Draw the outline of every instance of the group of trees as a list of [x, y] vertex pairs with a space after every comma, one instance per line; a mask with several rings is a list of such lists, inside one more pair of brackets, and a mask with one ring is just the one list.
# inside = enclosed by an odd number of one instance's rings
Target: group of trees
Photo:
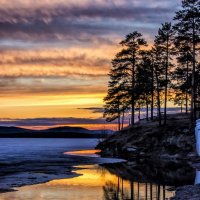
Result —
[[[200, 0], [182, 0], [182, 9], [176, 13], [174, 20], [174, 24], [167, 22], [162, 24], [157, 36], [155, 36], [154, 44], [150, 47], [147, 44], [141, 33], [135, 32], [128, 34], [120, 44], [122, 46], [122, 50], [116, 54], [115, 58], [112, 61], [112, 67], [109, 73], [110, 80], [108, 86], [108, 95], [104, 98], [105, 104], [105, 108], [104, 117], [110, 122], [117, 119], [120, 130], [124, 125], [125, 114], [130, 113], [130, 121], [132, 125], [135, 123], [135, 111], [138, 110], [139, 114], [138, 118], [140, 118], [140, 112], [141, 108], [146, 108], [146, 116], [147, 120], [154, 117], [154, 109], [156, 106], [159, 125], [167, 123], [167, 105], [170, 100], [174, 100], [174, 104], [180, 105], [182, 110], [184, 105], [187, 114], [190, 109], [192, 123], [196, 118], [196, 104], [199, 96], [200, 86], [200, 68], [198, 52], [199, 52], [200, 32]], [[163, 116], [161, 110], [162, 106], [164, 109]]]

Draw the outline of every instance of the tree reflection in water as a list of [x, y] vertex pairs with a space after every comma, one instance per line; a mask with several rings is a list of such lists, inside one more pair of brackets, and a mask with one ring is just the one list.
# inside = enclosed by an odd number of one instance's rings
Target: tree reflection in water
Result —
[[104, 196], [105, 200], [118, 200], [119, 198], [119, 196], [118, 196], [120, 192], [119, 193], [118, 186], [119, 185], [114, 184], [110, 181], [106, 182], [105, 186], [103, 186]]
[[[152, 170], [150, 174], [150, 170], [144, 167], [136, 165], [136, 167], [128, 165], [124, 163], [119, 164], [112, 164], [104, 165], [103, 168], [107, 170], [112, 174], [117, 176], [118, 178], [112, 181], [107, 181], [103, 187], [104, 195], [104, 200], [163, 200], [170, 199], [175, 193], [173, 189], [177, 186], [184, 184], [191, 184], [194, 179], [194, 171], [189, 165], [183, 165], [180, 169], [180, 163], [176, 164], [172, 163], [167, 163], [164, 168], [157, 166], [152, 167], [153, 171]], [[165, 168], [167, 166], [171, 166], [169, 167]]]
[[[129, 184], [129, 188], [124, 187], [124, 180], [119, 178], [118, 179], [117, 185], [111, 181], [106, 182], [105, 186], [103, 186], [104, 196], [104, 200], [138, 200], [142, 199], [147, 200], [163, 200], [167, 199], [170, 197], [168, 194], [168, 198], [166, 198], [166, 187], [164, 186], [158, 185], [154, 185], [151, 183], [135, 183], [130, 181]], [[172, 194], [171, 192], [171, 196], [174, 196]]]

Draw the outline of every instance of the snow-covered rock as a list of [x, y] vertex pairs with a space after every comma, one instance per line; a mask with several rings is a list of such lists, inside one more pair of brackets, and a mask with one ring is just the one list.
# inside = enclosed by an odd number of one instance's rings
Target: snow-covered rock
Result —
[[200, 156], [200, 120], [199, 118], [196, 122], [195, 132], [196, 144], [196, 150], [198, 155]]

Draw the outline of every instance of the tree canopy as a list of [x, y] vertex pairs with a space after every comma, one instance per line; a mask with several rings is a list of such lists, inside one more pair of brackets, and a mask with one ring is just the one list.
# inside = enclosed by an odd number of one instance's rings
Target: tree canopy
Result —
[[[146, 120], [157, 118], [160, 125], [167, 125], [167, 114], [168, 102], [172, 101], [177, 105], [181, 107], [181, 112], [185, 111], [187, 114], [190, 110], [192, 123], [198, 116], [197, 108], [200, 102], [200, 64], [199, 60], [200, 24], [200, 0], [182, 0], [182, 9], [175, 13], [174, 24], [170, 22], [166, 22], [161, 25], [155, 38], [154, 43], [151, 47], [145, 48], [148, 44], [140, 32], [135, 31], [127, 35], [120, 43], [121, 49], [112, 61], [112, 67], [109, 73], [108, 93], [104, 99], [105, 105], [104, 117], [110, 122], [117, 119], [119, 126], [119, 130], [124, 127], [124, 118], [129, 119], [132, 126], [135, 122], [136, 114], [140, 120], [140, 111], [146, 109]], [[157, 111], [155, 115], [155, 108]]]

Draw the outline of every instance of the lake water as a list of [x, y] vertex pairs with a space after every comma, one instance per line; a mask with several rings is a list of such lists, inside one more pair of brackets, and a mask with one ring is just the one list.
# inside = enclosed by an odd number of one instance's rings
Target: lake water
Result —
[[[23, 187], [18, 190], [20, 191], [3, 194], [1, 195], [1, 199], [4, 200], [16, 199], [17, 200], [27, 199], [34, 200], [64, 200], [68, 199], [73, 200], [102, 200], [131, 199], [131, 195], [135, 199], [163, 199], [163, 197], [167, 199], [173, 196], [174, 192], [169, 192], [167, 187], [159, 186], [155, 184], [145, 183], [129, 182], [131, 181], [124, 180], [106, 170], [105, 169], [95, 165], [88, 166], [82, 166], [75, 172], [81, 174], [80, 176], [74, 178], [55, 180], [42, 184], [30, 186]], [[157, 197], [160, 196], [160, 198]]]
[[96, 157], [92, 155], [93, 151], [79, 151], [82, 150], [92, 150], [99, 141], [95, 139], [0, 139], [0, 188], [4, 189], [15, 188], [17, 191], [0, 194], [0, 200], [67, 200], [108, 200], [149, 199], [168, 199], [174, 195], [174, 186], [193, 182], [195, 176], [193, 170], [186, 166], [183, 169], [173, 163], [167, 163], [166, 166], [157, 165], [141, 162], [137, 163], [129, 162], [119, 162], [120, 160]]

